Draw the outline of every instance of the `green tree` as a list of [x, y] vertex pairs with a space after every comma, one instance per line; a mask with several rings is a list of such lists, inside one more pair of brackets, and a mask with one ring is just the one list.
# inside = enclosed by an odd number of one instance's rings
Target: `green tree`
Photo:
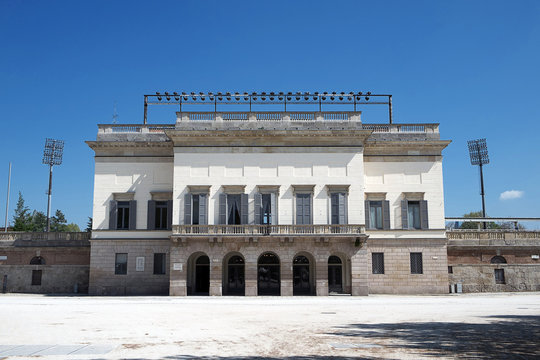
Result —
[[79, 232], [81, 231], [78, 225], [74, 223], [71, 223], [66, 225], [66, 232]]
[[30, 218], [30, 222], [28, 231], [38, 232], [42, 232], [46, 231], [47, 221], [46, 215], [43, 212], [34, 210]]
[[54, 216], [51, 218], [51, 222], [50, 231], [53, 232], [63, 232], [67, 231], [67, 221], [65, 217], [65, 216], [61, 210], [57, 209]]
[[21, 192], [17, 195], [19, 195], [14, 214], [13, 219], [14, 224], [13, 229], [15, 231], [30, 231], [30, 226], [31, 216], [29, 212], [29, 208], [25, 205], [23, 197]]
[[92, 217], [88, 217], [87, 225], [85, 231], [87, 232], [91, 232], [92, 229], [93, 219]]
[[[481, 222], [463, 222], [460, 227], [460, 229], [476, 229], [480, 228], [481, 230], [483, 227], [483, 223]], [[480, 211], [474, 211], [463, 215], [464, 218], [481, 218], [482, 216], [482, 212]], [[499, 229], [500, 227], [497, 223], [493, 222], [486, 222], [486, 228], [489, 229]]]

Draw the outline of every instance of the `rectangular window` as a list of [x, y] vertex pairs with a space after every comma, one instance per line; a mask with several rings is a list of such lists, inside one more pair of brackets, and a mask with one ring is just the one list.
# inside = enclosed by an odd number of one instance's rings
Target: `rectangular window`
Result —
[[372, 229], [383, 229], [383, 220], [382, 201], [369, 201], [369, 228]]
[[166, 230], [168, 227], [168, 206], [167, 201], [156, 201], [155, 204], [155, 229], [158, 230]]
[[448, 272], [449, 274], [453, 274], [453, 267], [452, 266], [448, 266]]
[[119, 275], [123, 275], [127, 274], [127, 253], [116, 253], [115, 256], [115, 274]]
[[423, 272], [422, 253], [410, 253], [411, 273], [412, 274], [423, 274]]
[[39, 286], [41, 285], [42, 275], [42, 270], [32, 270], [32, 283], [30, 284]]
[[384, 253], [372, 253], [372, 273], [375, 274], [384, 274]]
[[198, 194], [193, 194], [192, 197], [192, 224], [195, 225], [199, 225], [200, 215], [200, 195]]
[[331, 193], [331, 224], [347, 224], [347, 203], [346, 199], [347, 199], [346, 193]]
[[301, 225], [312, 225], [311, 208], [311, 194], [296, 194], [296, 224]]
[[495, 281], [496, 284], [505, 284], [505, 280], [504, 269], [494, 269]]
[[407, 208], [407, 213], [409, 228], [414, 229], [421, 229], [420, 212], [420, 202], [418, 201], [408, 201]]
[[116, 229], [119, 230], [128, 230], [129, 228], [130, 206], [130, 202], [128, 201], [118, 201], [117, 204], [117, 220]]
[[166, 274], [166, 254], [164, 253], [155, 253], [154, 256], [154, 274], [157, 275], [161, 275]]
[[266, 225], [271, 225], [272, 223], [272, 217], [271, 194], [263, 194], [261, 195], [262, 199], [262, 215], [261, 224]]

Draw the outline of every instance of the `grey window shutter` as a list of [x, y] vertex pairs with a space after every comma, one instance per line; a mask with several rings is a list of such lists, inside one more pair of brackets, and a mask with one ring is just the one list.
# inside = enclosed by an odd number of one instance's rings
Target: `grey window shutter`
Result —
[[336, 193], [332, 193], [331, 196], [331, 224], [339, 224], [339, 203], [338, 194]]
[[389, 230], [390, 228], [390, 205], [388, 200], [384, 201], [382, 201], [383, 223], [383, 229], [385, 230]]
[[192, 223], [192, 194], [190, 193], [186, 193], [184, 197], [184, 225], [191, 225]]
[[271, 224], [273, 225], [277, 225], [278, 223], [277, 200], [276, 202], [276, 193], [271, 193]]
[[172, 223], [173, 205], [173, 200], [168, 200], [167, 203], [167, 229], [170, 230], [172, 229]]
[[309, 194], [310, 195], [306, 195], [304, 199], [304, 224], [312, 224], [311, 211], [311, 195]]
[[303, 224], [303, 209], [304, 211], [303, 205], [303, 201], [304, 199], [300, 194], [296, 196], [296, 224], [301, 225]]
[[421, 202], [420, 200], [420, 209], [421, 225], [421, 229], [428, 229], [428, 209], [427, 202], [426, 200], [422, 200]]
[[147, 221], [147, 229], [150, 230], [155, 230], [155, 220], [156, 202], [153, 200], [149, 200], [148, 202]]
[[137, 216], [136, 205], [137, 204], [136, 200], [133, 200], [129, 201], [129, 230], [135, 230], [137, 229], [136, 224], [137, 224], [136, 220]]
[[345, 200], [346, 198], [344, 193], [339, 193], [338, 196], [338, 206], [339, 220], [339, 224], [346, 224], [346, 211]]
[[406, 200], [402, 200], [404, 201], [401, 201], [401, 215], [402, 225], [402, 229], [407, 229], [409, 228], [408, 221], [408, 203]]
[[258, 224], [257, 225], [262, 223], [262, 194], [258, 193], [256, 193], [254, 197], [254, 224]]
[[117, 227], [117, 202], [116, 200], [112, 200], [110, 201], [109, 218], [109, 229], [111, 230], [115, 230]]
[[227, 222], [227, 218], [226, 214], [227, 208], [227, 198], [225, 193], [220, 193], [219, 196], [219, 223], [222, 224], [226, 224]]
[[207, 225], [207, 195], [205, 194], [200, 194], [199, 197], [199, 224], [202, 225]]
[[370, 205], [368, 200], [365, 200], [365, 225], [368, 230], [370, 227], [370, 216], [369, 212], [370, 208]]
[[241, 223], [243, 224], [247, 224], [249, 223], [248, 218], [248, 194], [241, 194]]

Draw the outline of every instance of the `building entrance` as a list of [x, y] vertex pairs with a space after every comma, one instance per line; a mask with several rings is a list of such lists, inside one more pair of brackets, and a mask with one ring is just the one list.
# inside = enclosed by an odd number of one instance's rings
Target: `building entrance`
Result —
[[328, 279], [329, 293], [343, 293], [343, 284], [342, 277], [343, 273], [342, 268], [342, 263], [341, 259], [337, 256], [330, 256], [328, 260]]
[[195, 266], [195, 288], [194, 295], [209, 295], [210, 270], [210, 264], [209, 257], [205, 255], [202, 255], [197, 258]]
[[311, 295], [310, 269], [309, 259], [305, 256], [300, 255], [294, 258], [293, 263], [293, 295]]
[[238, 295], [242, 296], [245, 295], [245, 275], [244, 277], [245, 267], [244, 260], [241, 256], [235, 255], [230, 258], [227, 265], [227, 280], [226, 295]]
[[280, 296], [280, 263], [279, 258], [275, 255], [271, 253], [265, 253], [259, 257], [258, 264], [258, 295], [263, 295]]

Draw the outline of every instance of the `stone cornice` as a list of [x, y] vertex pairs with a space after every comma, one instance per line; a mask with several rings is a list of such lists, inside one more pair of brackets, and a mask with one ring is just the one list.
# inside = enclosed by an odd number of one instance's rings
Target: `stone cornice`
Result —
[[172, 142], [168, 141], [167, 142], [159, 141], [161, 142], [143, 141], [86, 141], [86, 143], [91, 149], [95, 151], [96, 156], [127, 156], [125, 155], [138, 156], [150, 155], [159, 156], [173, 156], [173, 147]]
[[369, 140], [365, 142], [364, 155], [389, 155], [387, 156], [395, 155], [441, 155], [443, 149], [444, 149], [452, 142], [449, 140], [440, 140], [408, 141], [380, 141]]

